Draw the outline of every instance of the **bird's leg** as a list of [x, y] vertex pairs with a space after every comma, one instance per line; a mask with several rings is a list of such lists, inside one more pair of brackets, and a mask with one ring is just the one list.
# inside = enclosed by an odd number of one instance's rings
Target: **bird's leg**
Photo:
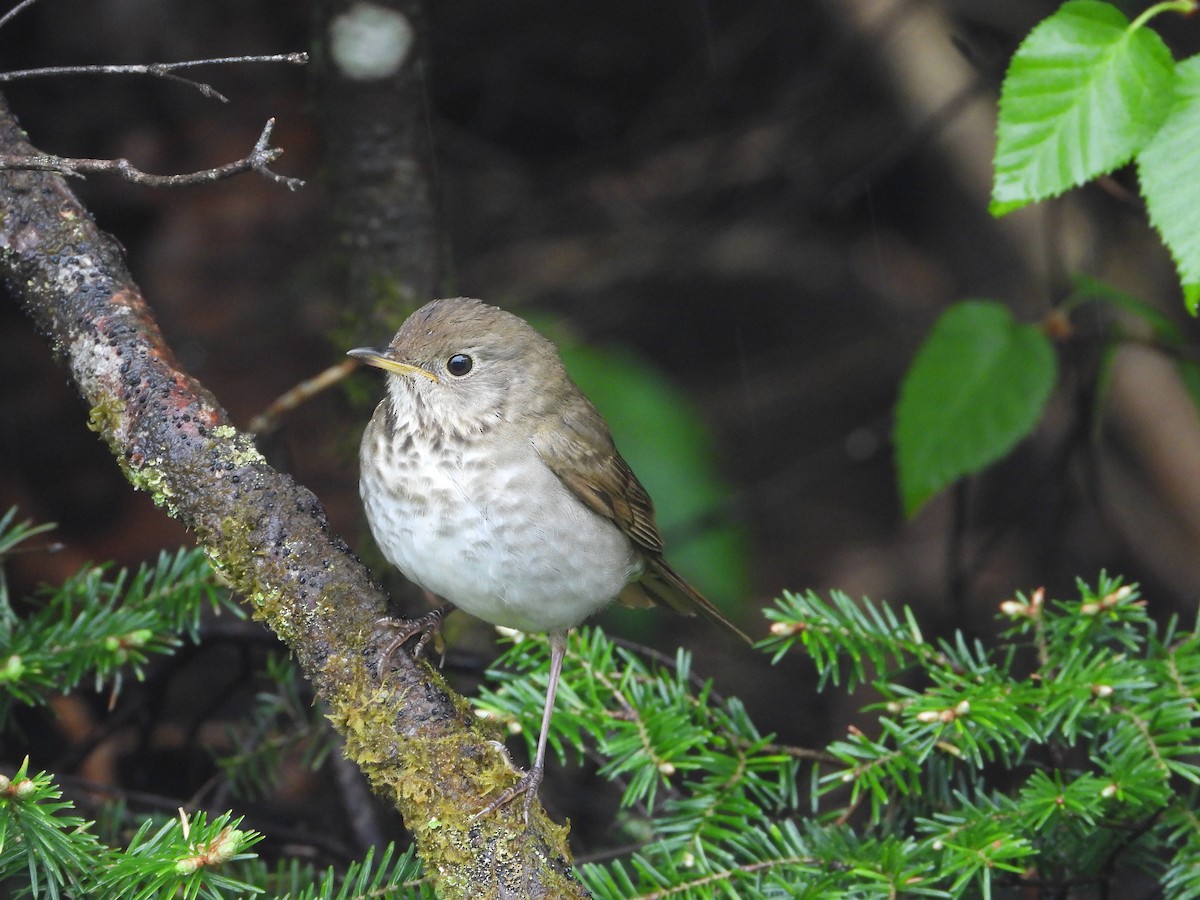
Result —
[[[444, 603], [423, 615], [412, 619], [384, 618], [376, 621], [376, 625], [392, 632], [392, 639], [381, 653], [378, 674], [381, 679], [388, 670], [391, 656], [413, 637], [420, 635], [412, 653], [413, 659], [418, 658], [431, 639], [440, 631], [443, 620], [455, 607], [450, 603]], [[428, 594], [435, 599], [436, 595]]]
[[544, 774], [544, 763], [548, 732], [552, 716], [557, 688], [565, 654], [567, 638], [567, 632], [554, 632], [549, 635], [551, 654], [551, 663], [547, 691], [534, 763], [527, 773], [515, 784], [506, 789], [484, 809], [472, 818], [478, 819], [493, 812], [524, 793], [524, 821], [528, 825], [529, 811]]

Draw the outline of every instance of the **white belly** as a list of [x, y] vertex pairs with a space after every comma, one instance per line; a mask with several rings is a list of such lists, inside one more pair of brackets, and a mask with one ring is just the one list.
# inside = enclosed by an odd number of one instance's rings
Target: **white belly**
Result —
[[[517, 448], [506, 460], [492, 457], [485, 468], [477, 451], [435, 452], [429, 446], [394, 455], [381, 476], [364, 467], [360, 489], [371, 530], [385, 557], [410, 580], [485, 621], [525, 631], [560, 631], [573, 627], [613, 599], [642, 569], [629, 541], [612, 522], [586, 508], [539, 459], [531, 444]], [[413, 461], [423, 448], [436, 465], [414, 466]]]

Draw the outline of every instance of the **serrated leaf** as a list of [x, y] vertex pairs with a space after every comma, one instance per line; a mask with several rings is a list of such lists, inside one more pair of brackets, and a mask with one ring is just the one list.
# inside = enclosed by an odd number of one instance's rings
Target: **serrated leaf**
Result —
[[1157, 34], [1145, 28], [1129, 29], [1129, 20], [1113, 6], [1094, 0], [1072, 0], [1035, 27], [1014, 55], [1003, 84], [1000, 103], [994, 185], [990, 210], [998, 216], [1035, 201], [1056, 195], [1125, 164], [1151, 139], [1165, 118], [1171, 105], [1174, 68], [1171, 53]]
[[1195, 314], [1200, 296], [1200, 180], [1196, 179], [1195, 162], [1196, 147], [1200, 146], [1200, 57], [1192, 57], [1178, 65], [1173, 103], [1161, 127], [1137, 158], [1139, 179], [1150, 220], [1159, 231], [1175, 262], [1190, 310]]
[[935, 325], [904, 380], [897, 408], [894, 438], [900, 489], [906, 514], [912, 516], [926, 500], [953, 481], [977, 471], [1007, 454], [1017, 442], [1029, 434], [1040, 417], [1056, 378], [1056, 358], [1048, 337], [1035, 326], [1015, 322], [1004, 305], [990, 301], [966, 301], [947, 310]]

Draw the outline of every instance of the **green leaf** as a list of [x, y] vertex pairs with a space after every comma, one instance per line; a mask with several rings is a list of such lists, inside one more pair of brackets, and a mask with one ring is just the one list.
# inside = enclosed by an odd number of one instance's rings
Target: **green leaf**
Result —
[[18, 507], [12, 506], [0, 518], [0, 561], [20, 543], [36, 535], [52, 530], [57, 526], [53, 523], [47, 523], [34, 525], [29, 521], [18, 523], [14, 522]]
[[894, 434], [899, 482], [906, 514], [912, 516], [929, 497], [960, 477], [977, 471], [1005, 455], [1034, 428], [1056, 379], [1056, 361], [1050, 341], [1036, 326], [1015, 323], [1006, 307], [991, 301], [966, 301], [951, 308], [938, 320], [904, 380], [897, 409]]
[[1170, 110], [1174, 72], [1172, 55], [1160, 38], [1147, 28], [1129, 28], [1129, 20], [1113, 6], [1094, 0], [1071, 0], [1035, 28], [1018, 49], [1010, 65], [1001, 93], [993, 194], [990, 209], [997, 217], [1031, 202], [1056, 195], [1127, 163], [1152, 138]]
[[1178, 65], [1174, 101], [1162, 126], [1137, 158], [1139, 178], [1150, 219], [1162, 236], [1176, 264], [1189, 310], [1195, 315], [1200, 301], [1200, 181], [1195, 176], [1195, 150], [1200, 144], [1200, 57], [1192, 57]]

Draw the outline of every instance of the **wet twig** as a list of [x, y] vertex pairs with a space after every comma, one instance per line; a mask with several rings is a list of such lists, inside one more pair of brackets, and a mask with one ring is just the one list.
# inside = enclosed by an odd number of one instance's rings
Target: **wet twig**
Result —
[[[310, 59], [305, 51], [284, 54], [264, 55], [249, 55], [160, 63], [117, 65], [89, 65], [44, 67], [6, 72], [0, 72], [0, 83], [52, 76], [90, 74], [129, 74], [144, 75], [175, 81], [194, 87], [207, 97], [229, 103], [227, 98], [209, 84], [180, 76], [177, 71], [201, 66], [252, 63], [281, 63], [299, 65], [306, 65]], [[0, 28], [4, 22], [0, 19]]]
[[213, 182], [251, 171], [294, 191], [306, 183], [301, 179], [284, 176], [272, 171], [269, 166], [283, 155], [283, 149], [269, 146], [270, 135], [276, 121], [273, 117], [267, 123], [251, 151], [243, 158], [220, 166], [192, 173], [171, 175], [157, 175], [141, 171], [126, 159], [104, 159], [70, 158], [49, 154], [34, 154], [28, 155], [0, 154], [0, 169], [46, 171], [68, 176], [82, 177], [88, 174], [115, 174], [133, 183], [150, 187], [179, 187]]

